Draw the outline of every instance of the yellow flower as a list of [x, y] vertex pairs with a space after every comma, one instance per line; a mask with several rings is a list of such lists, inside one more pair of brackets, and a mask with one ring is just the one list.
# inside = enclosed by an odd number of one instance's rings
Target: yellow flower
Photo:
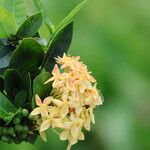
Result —
[[72, 113], [71, 114], [69, 120], [66, 122], [64, 122], [64, 130], [65, 131], [61, 132], [60, 137], [61, 140], [67, 140], [69, 141], [68, 148], [68, 149], [71, 148], [72, 145], [76, 144], [78, 140], [84, 140], [84, 135], [82, 131], [83, 121], [82, 119], [76, 116]]
[[43, 120], [48, 117], [48, 110], [47, 112], [48, 107], [51, 102], [52, 98], [51, 96], [47, 97], [43, 100], [43, 103], [41, 99], [37, 94], [35, 97], [36, 104], [38, 107], [33, 110], [30, 115], [32, 115], [32, 116], [41, 114]]
[[73, 70], [74, 70], [74, 68], [78, 67], [75, 65], [77, 65], [76, 61], [77, 63], [80, 58], [79, 56], [75, 57], [69, 57], [64, 54], [62, 58], [60, 57], [56, 58], [58, 64], [63, 65], [61, 67], [62, 69], [70, 67], [69, 68]]
[[62, 82], [60, 80], [60, 74], [61, 76], [59, 69], [57, 65], [55, 65], [52, 71], [52, 73], [53, 77], [46, 81], [45, 84], [49, 83], [49, 82], [53, 81], [53, 87], [57, 88], [55, 87], [61, 87], [62, 86]]
[[102, 105], [103, 103], [102, 99], [99, 94], [98, 90], [96, 89], [96, 85], [93, 85], [95, 86], [86, 89], [84, 93], [85, 97], [84, 100], [85, 98], [85, 105], [87, 105], [95, 107], [97, 105]]
[[53, 99], [52, 102], [57, 106], [60, 111], [59, 110], [59, 115], [62, 119], [63, 118], [68, 114], [69, 110], [68, 101], [64, 100], [66, 101], [56, 100], [58, 99]]
[[85, 107], [81, 114], [81, 118], [85, 121], [84, 122], [83, 124], [85, 129], [89, 131], [90, 131], [91, 127], [91, 123], [92, 121], [95, 125], [95, 118], [93, 112], [93, 108], [89, 107], [88, 109], [85, 109]]
[[39, 127], [39, 132], [42, 139], [46, 141], [46, 136], [45, 131], [50, 128], [59, 128], [63, 130], [60, 135], [60, 140], [68, 140], [69, 142], [67, 150], [70, 150], [71, 146], [75, 144], [79, 140], [84, 140], [84, 135], [82, 131], [83, 127], [90, 132], [91, 127], [91, 123], [95, 123], [95, 120], [93, 111], [98, 105], [102, 105], [103, 102], [96, 87], [96, 81], [88, 70], [86, 65], [79, 61], [80, 57], [69, 57], [64, 54], [62, 58], [60, 57], [57, 58], [57, 62], [60, 66], [59, 70], [57, 63], [52, 71], [52, 76], [49, 80], [44, 83], [46, 84], [52, 81], [52, 86], [53, 88], [50, 94], [50, 96], [44, 99], [43, 104], [40, 98], [36, 95], [36, 103], [38, 107], [34, 109], [31, 115], [36, 115], [41, 114], [40, 122]]

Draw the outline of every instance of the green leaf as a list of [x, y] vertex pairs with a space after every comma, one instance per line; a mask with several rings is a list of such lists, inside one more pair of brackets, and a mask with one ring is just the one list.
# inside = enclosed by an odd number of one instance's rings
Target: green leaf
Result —
[[4, 81], [2, 77], [0, 77], [0, 91], [3, 92], [4, 88]]
[[71, 11], [68, 16], [63, 19], [58, 26], [56, 30], [58, 31], [59, 30], [67, 24], [72, 21], [73, 17], [84, 7], [88, 0], [85, 0], [82, 2]]
[[11, 69], [7, 69], [4, 75], [4, 88], [7, 94], [10, 99], [10, 100], [14, 100], [16, 95], [18, 92], [19, 91], [24, 89], [23, 87], [22, 89], [22, 84], [23, 80], [21, 76], [17, 70]]
[[13, 13], [16, 19], [17, 25], [20, 26], [24, 21], [27, 15], [26, 4], [25, 0], [3, 0], [3, 2], [2, 6], [12, 13]]
[[11, 119], [13, 115], [16, 111], [15, 107], [14, 106], [9, 100], [9, 98], [8, 100], [6, 96], [4, 96], [0, 91], [0, 118], [1, 118], [8, 121], [8, 119]]
[[27, 91], [23, 90], [21, 91], [19, 91], [16, 96], [14, 102], [14, 106], [17, 108], [23, 107], [24, 104], [26, 100], [27, 96]]
[[39, 27], [40, 28], [42, 24], [42, 13], [40, 12], [38, 13], [33, 15], [26, 19], [24, 23], [23, 23], [17, 32], [17, 36], [20, 38], [27, 37], [31, 37], [35, 35], [38, 31]]
[[8, 67], [10, 62], [10, 58], [12, 54], [12, 52], [15, 48], [15, 47], [10, 45], [6, 45], [0, 48], [0, 69], [3, 68]]
[[66, 54], [70, 46], [72, 40], [73, 32], [73, 22], [72, 22], [70, 23], [60, 30], [52, 40], [48, 51], [45, 56], [42, 67], [45, 67], [47, 71], [51, 71], [55, 64], [55, 58], [59, 56], [62, 56], [65, 52]]
[[7, 45], [7, 39], [6, 38], [2, 38], [1, 40], [0, 38], [0, 50], [3, 46]]
[[32, 87], [31, 78], [30, 74], [27, 74], [23, 79], [23, 80], [25, 87], [25, 88], [27, 92], [27, 97], [28, 103], [31, 103], [32, 97]]
[[51, 88], [52, 90], [51, 84], [44, 84], [47, 80], [51, 78], [51, 74], [48, 72], [44, 72], [40, 74], [34, 79], [33, 84], [33, 98], [32, 105], [34, 108], [35, 100], [35, 95], [38, 94], [41, 98], [42, 99], [43, 99], [50, 94]]
[[13, 47], [9, 45], [6, 45], [0, 48], [0, 59], [7, 55], [9, 53], [14, 50], [14, 47]]
[[11, 51], [10, 53], [9, 53], [3, 57], [1, 58], [0, 59], [0, 69], [1, 69], [5, 68], [9, 66], [12, 53]]
[[7, 68], [8, 67], [4, 68], [0, 68], [0, 77], [3, 77], [5, 72]]
[[43, 50], [41, 45], [34, 39], [32, 38], [25, 38], [27, 39], [23, 39], [19, 46], [17, 48], [13, 53], [10, 61], [10, 65], [11, 67], [16, 69], [23, 73], [24, 74], [35, 71], [36, 70], [41, 66], [43, 58], [44, 52], [44, 50]]
[[37, 11], [41, 11], [43, 14], [43, 19], [46, 26], [50, 34], [53, 35], [55, 31], [55, 27], [52, 23], [48, 18], [43, 8], [43, 6], [41, 2], [41, 0], [33, 0], [35, 6], [37, 10]]
[[11, 37], [9, 36], [16, 33], [16, 31], [17, 27], [15, 18], [12, 13], [11, 13], [5, 9], [0, 7], [0, 38]]

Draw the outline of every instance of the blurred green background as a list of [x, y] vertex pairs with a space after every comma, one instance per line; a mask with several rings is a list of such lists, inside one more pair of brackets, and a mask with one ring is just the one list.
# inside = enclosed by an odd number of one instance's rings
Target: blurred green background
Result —
[[[92, 131], [86, 133], [86, 139], [73, 146], [72, 150], [150, 150], [150, 0], [89, 0], [88, 4], [74, 19], [74, 35], [72, 45], [69, 53], [72, 55], [80, 55], [83, 62], [87, 64], [97, 80], [99, 89], [101, 89], [105, 99], [104, 105], [100, 107], [95, 111], [96, 119], [96, 124], [92, 126]], [[59, 140], [59, 136], [49, 130], [48, 137], [48, 143], [43, 143], [40, 137], [34, 145], [30, 145], [25, 143], [20, 145], [10, 145], [0, 142], [0, 150], [7, 150], [11, 149], [18, 150], [48, 150], [65, 150], [67, 143]], [[80, 1], [82, 0], [41, 0], [49, 17], [56, 26]], [[47, 35], [46, 30], [43, 35]]]

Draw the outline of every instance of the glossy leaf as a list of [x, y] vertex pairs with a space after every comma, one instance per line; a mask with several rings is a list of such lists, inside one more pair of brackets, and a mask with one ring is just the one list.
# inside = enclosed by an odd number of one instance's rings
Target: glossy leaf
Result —
[[9, 66], [12, 53], [11, 51], [10, 53], [9, 53], [3, 57], [1, 58], [0, 59], [0, 69], [1, 69], [5, 68]]
[[16, 96], [14, 102], [14, 106], [17, 108], [23, 107], [24, 104], [26, 100], [27, 96], [27, 91], [23, 90], [21, 91], [19, 91]]
[[86, 5], [87, 1], [88, 0], [85, 0], [82, 2], [71, 11], [68, 16], [63, 19], [58, 26], [56, 30], [58, 31], [59, 30], [65, 26], [70, 22], [71, 22], [74, 16]]
[[4, 81], [2, 77], [0, 77], [0, 91], [2, 92], [4, 89]]
[[40, 28], [42, 24], [42, 13], [40, 12], [38, 13], [33, 15], [27, 18], [23, 24], [21, 26], [17, 32], [17, 36], [22, 39], [22, 38], [27, 37], [31, 37], [35, 35], [38, 31], [39, 27]]
[[11, 13], [5, 9], [4, 8], [0, 8], [0, 38], [2, 38], [11, 37], [9, 36], [16, 33], [17, 26], [15, 18], [12, 13]]
[[31, 72], [35, 71], [36, 70], [41, 66], [43, 58], [44, 52], [40, 44], [34, 39], [30, 38], [25, 38], [27, 39], [23, 39], [19, 46], [17, 48], [12, 55], [11, 59], [10, 64], [11, 67], [16, 69], [25, 74]]
[[[8, 67], [10, 62], [10, 59], [12, 52], [15, 48], [14, 46], [9, 45], [5, 45], [1, 47], [0, 50], [0, 69], [3, 68]], [[4, 42], [3, 44], [5, 44]]]
[[33, 84], [33, 99], [32, 106], [34, 107], [35, 100], [34, 98], [37, 93], [42, 99], [49, 95], [51, 90], [51, 86], [50, 82], [49, 84], [44, 84], [47, 80], [51, 78], [51, 76], [49, 72], [44, 72], [42, 73], [35, 78]]
[[10, 99], [10, 100], [14, 100], [16, 95], [18, 92], [19, 91], [24, 89], [23, 87], [22, 89], [22, 84], [23, 80], [21, 76], [17, 70], [11, 69], [7, 69], [4, 75], [4, 88], [7, 94]]
[[33, 0], [35, 6], [37, 10], [37, 11], [41, 11], [43, 14], [43, 20], [50, 34], [51, 34], [52, 36], [55, 31], [55, 27], [50, 20], [49, 18], [48, 20], [48, 18], [44, 10], [43, 11], [43, 6], [41, 2], [41, 0]]
[[0, 92], [0, 118], [1, 118], [8, 121], [9, 118], [10, 120], [16, 111], [15, 107], [14, 106], [9, 100], [9, 99]]
[[[7, 45], [7, 39], [6, 38], [2, 38], [1, 40], [0, 38], [0, 49], [4, 46]], [[2, 50], [0, 50], [0, 51], [1, 51]]]
[[26, 18], [27, 14], [26, 8], [26, 4], [25, 0], [3, 0], [3, 2], [2, 6], [12, 13], [13, 13], [16, 19], [17, 25], [19, 26], [23, 23]]
[[0, 59], [7, 55], [9, 53], [15, 49], [13, 47], [9, 45], [6, 45], [1, 48], [0, 49]]
[[73, 32], [73, 22], [72, 22], [70, 23], [59, 31], [53, 39], [52, 39], [49, 49], [46, 54], [44, 59], [42, 67], [45, 67], [47, 71], [51, 71], [55, 64], [55, 58], [59, 56], [62, 56], [65, 52], [66, 54], [70, 46], [72, 40]]
[[32, 87], [31, 78], [30, 74], [27, 74], [23, 79], [24, 85], [27, 92], [27, 99], [28, 103], [31, 103], [32, 95]]

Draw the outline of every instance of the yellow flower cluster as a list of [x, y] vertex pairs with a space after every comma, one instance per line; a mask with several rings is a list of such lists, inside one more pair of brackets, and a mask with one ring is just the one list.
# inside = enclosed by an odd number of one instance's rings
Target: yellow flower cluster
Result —
[[[87, 66], [80, 62], [79, 61], [80, 57], [70, 57], [65, 55], [61, 59], [61, 57], [56, 58], [57, 62], [52, 72], [52, 76], [45, 84], [52, 82], [53, 89], [49, 97], [47, 97], [42, 101], [38, 95], [35, 96], [37, 107], [31, 113], [31, 115], [40, 115], [41, 117], [39, 121], [39, 131], [42, 138], [46, 141], [46, 137], [45, 132], [48, 128], [59, 128], [63, 130], [60, 134], [60, 140], [69, 140], [68, 149], [69, 150], [73, 144], [77, 143], [78, 140], [84, 140], [84, 134], [81, 130], [84, 128], [89, 131], [91, 127], [91, 122], [95, 123], [93, 111], [97, 105], [101, 105], [103, 102], [96, 87], [96, 80], [90, 75], [91, 73], [87, 71]], [[59, 70], [58, 64], [61, 66]]]

